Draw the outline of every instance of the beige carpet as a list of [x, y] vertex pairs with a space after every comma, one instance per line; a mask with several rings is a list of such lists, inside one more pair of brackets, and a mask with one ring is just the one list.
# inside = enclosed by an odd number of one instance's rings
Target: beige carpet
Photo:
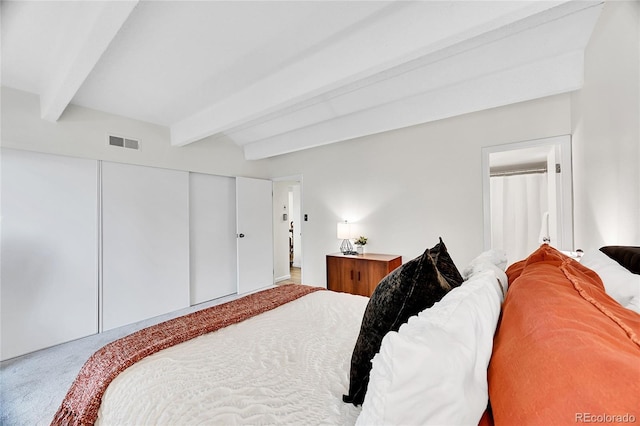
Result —
[[49, 425], [73, 381], [87, 359], [96, 351], [112, 341], [145, 327], [179, 316], [238, 298], [235, 294], [178, 311], [112, 330], [0, 362], [0, 425], [22, 426]]

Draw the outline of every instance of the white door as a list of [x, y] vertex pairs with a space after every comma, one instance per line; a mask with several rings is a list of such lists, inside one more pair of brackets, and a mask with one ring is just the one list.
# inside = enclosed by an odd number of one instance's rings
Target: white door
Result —
[[236, 191], [234, 178], [197, 173], [190, 173], [189, 191], [190, 237], [190, 299], [192, 305], [236, 293], [237, 289], [236, 216]]
[[189, 306], [189, 181], [188, 172], [118, 163], [102, 162], [102, 255], [103, 259], [102, 280], [102, 330], [104, 331], [184, 308]]
[[249, 293], [273, 285], [273, 263], [272, 182], [267, 180], [237, 177], [236, 182], [237, 246], [238, 262], [238, 294]]
[[0, 312], [1, 360], [97, 333], [98, 329], [98, 172], [97, 161], [1, 148], [2, 230], [0, 244], [2, 254]]

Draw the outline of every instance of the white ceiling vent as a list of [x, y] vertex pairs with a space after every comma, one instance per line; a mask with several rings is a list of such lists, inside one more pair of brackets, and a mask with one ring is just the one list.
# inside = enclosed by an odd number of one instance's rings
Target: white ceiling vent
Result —
[[109, 145], [117, 147], [127, 148], [137, 150], [139, 150], [139, 141], [134, 139], [127, 138], [113, 135], [109, 135], [108, 140]]

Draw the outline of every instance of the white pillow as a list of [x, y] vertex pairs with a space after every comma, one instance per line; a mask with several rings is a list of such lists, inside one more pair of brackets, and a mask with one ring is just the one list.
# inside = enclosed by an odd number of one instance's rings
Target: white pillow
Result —
[[586, 251], [581, 258], [580, 263], [590, 269], [594, 270], [602, 280], [606, 291], [609, 295], [623, 306], [636, 312], [640, 313], [640, 275], [632, 273], [605, 254], [596, 248], [595, 250]]
[[477, 425], [487, 407], [488, 399], [487, 370], [492, 351], [493, 339], [503, 299], [495, 270], [486, 270], [474, 274], [459, 287], [453, 289], [438, 303], [413, 317], [396, 332], [389, 332], [383, 339], [379, 353], [374, 357], [368, 388], [356, 425], [472, 424]]
[[482, 265], [488, 262], [496, 266], [500, 270], [504, 271], [508, 262], [507, 255], [503, 250], [499, 249], [490, 249], [484, 252], [483, 252], [470, 262], [468, 266], [464, 268], [461, 274], [463, 278], [467, 279], [472, 276], [478, 265]]
[[504, 271], [507, 264], [507, 257], [505, 251], [498, 249], [491, 249], [482, 253], [472, 260], [467, 267], [464, 268], [461, 274], [465, 280], [467, 280], [474, 275], [489, 270], [494, 271], [500, 285], [498, 288], [502, 294], [502, 298], [504, 299], [508, 288], [508, 277]]

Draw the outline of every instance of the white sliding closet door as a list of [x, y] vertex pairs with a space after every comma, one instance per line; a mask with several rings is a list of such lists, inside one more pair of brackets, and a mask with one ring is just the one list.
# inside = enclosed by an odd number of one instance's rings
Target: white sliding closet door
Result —
[[274, 281], [273, 260], [273, 236], [272, 181], [267, 180], [237, 177], [236, 182], [236, 187], [238, 250], [238, 294], [249, 293], [273, 285]]
[[1, 358], [5, 359], [96, 333], [98, 329], [98, 174], [96, 161], [2, 148], [1, 153], [1, 208], [2, 220], [1, 247], [2, 259], [0, 279], [1, 285]]
[[166, 313], [189, 306], [189, 205], [188, 172], [116, 163], [102, 162], [102, 210], [103, 242], [102, 329], [106, 330]]
[[236, 293], [237, 288], [236, 213], [236, 195], [234, 178], [197, 173], [190, 173], [189, 177], [190, 253], [191, 305]]

